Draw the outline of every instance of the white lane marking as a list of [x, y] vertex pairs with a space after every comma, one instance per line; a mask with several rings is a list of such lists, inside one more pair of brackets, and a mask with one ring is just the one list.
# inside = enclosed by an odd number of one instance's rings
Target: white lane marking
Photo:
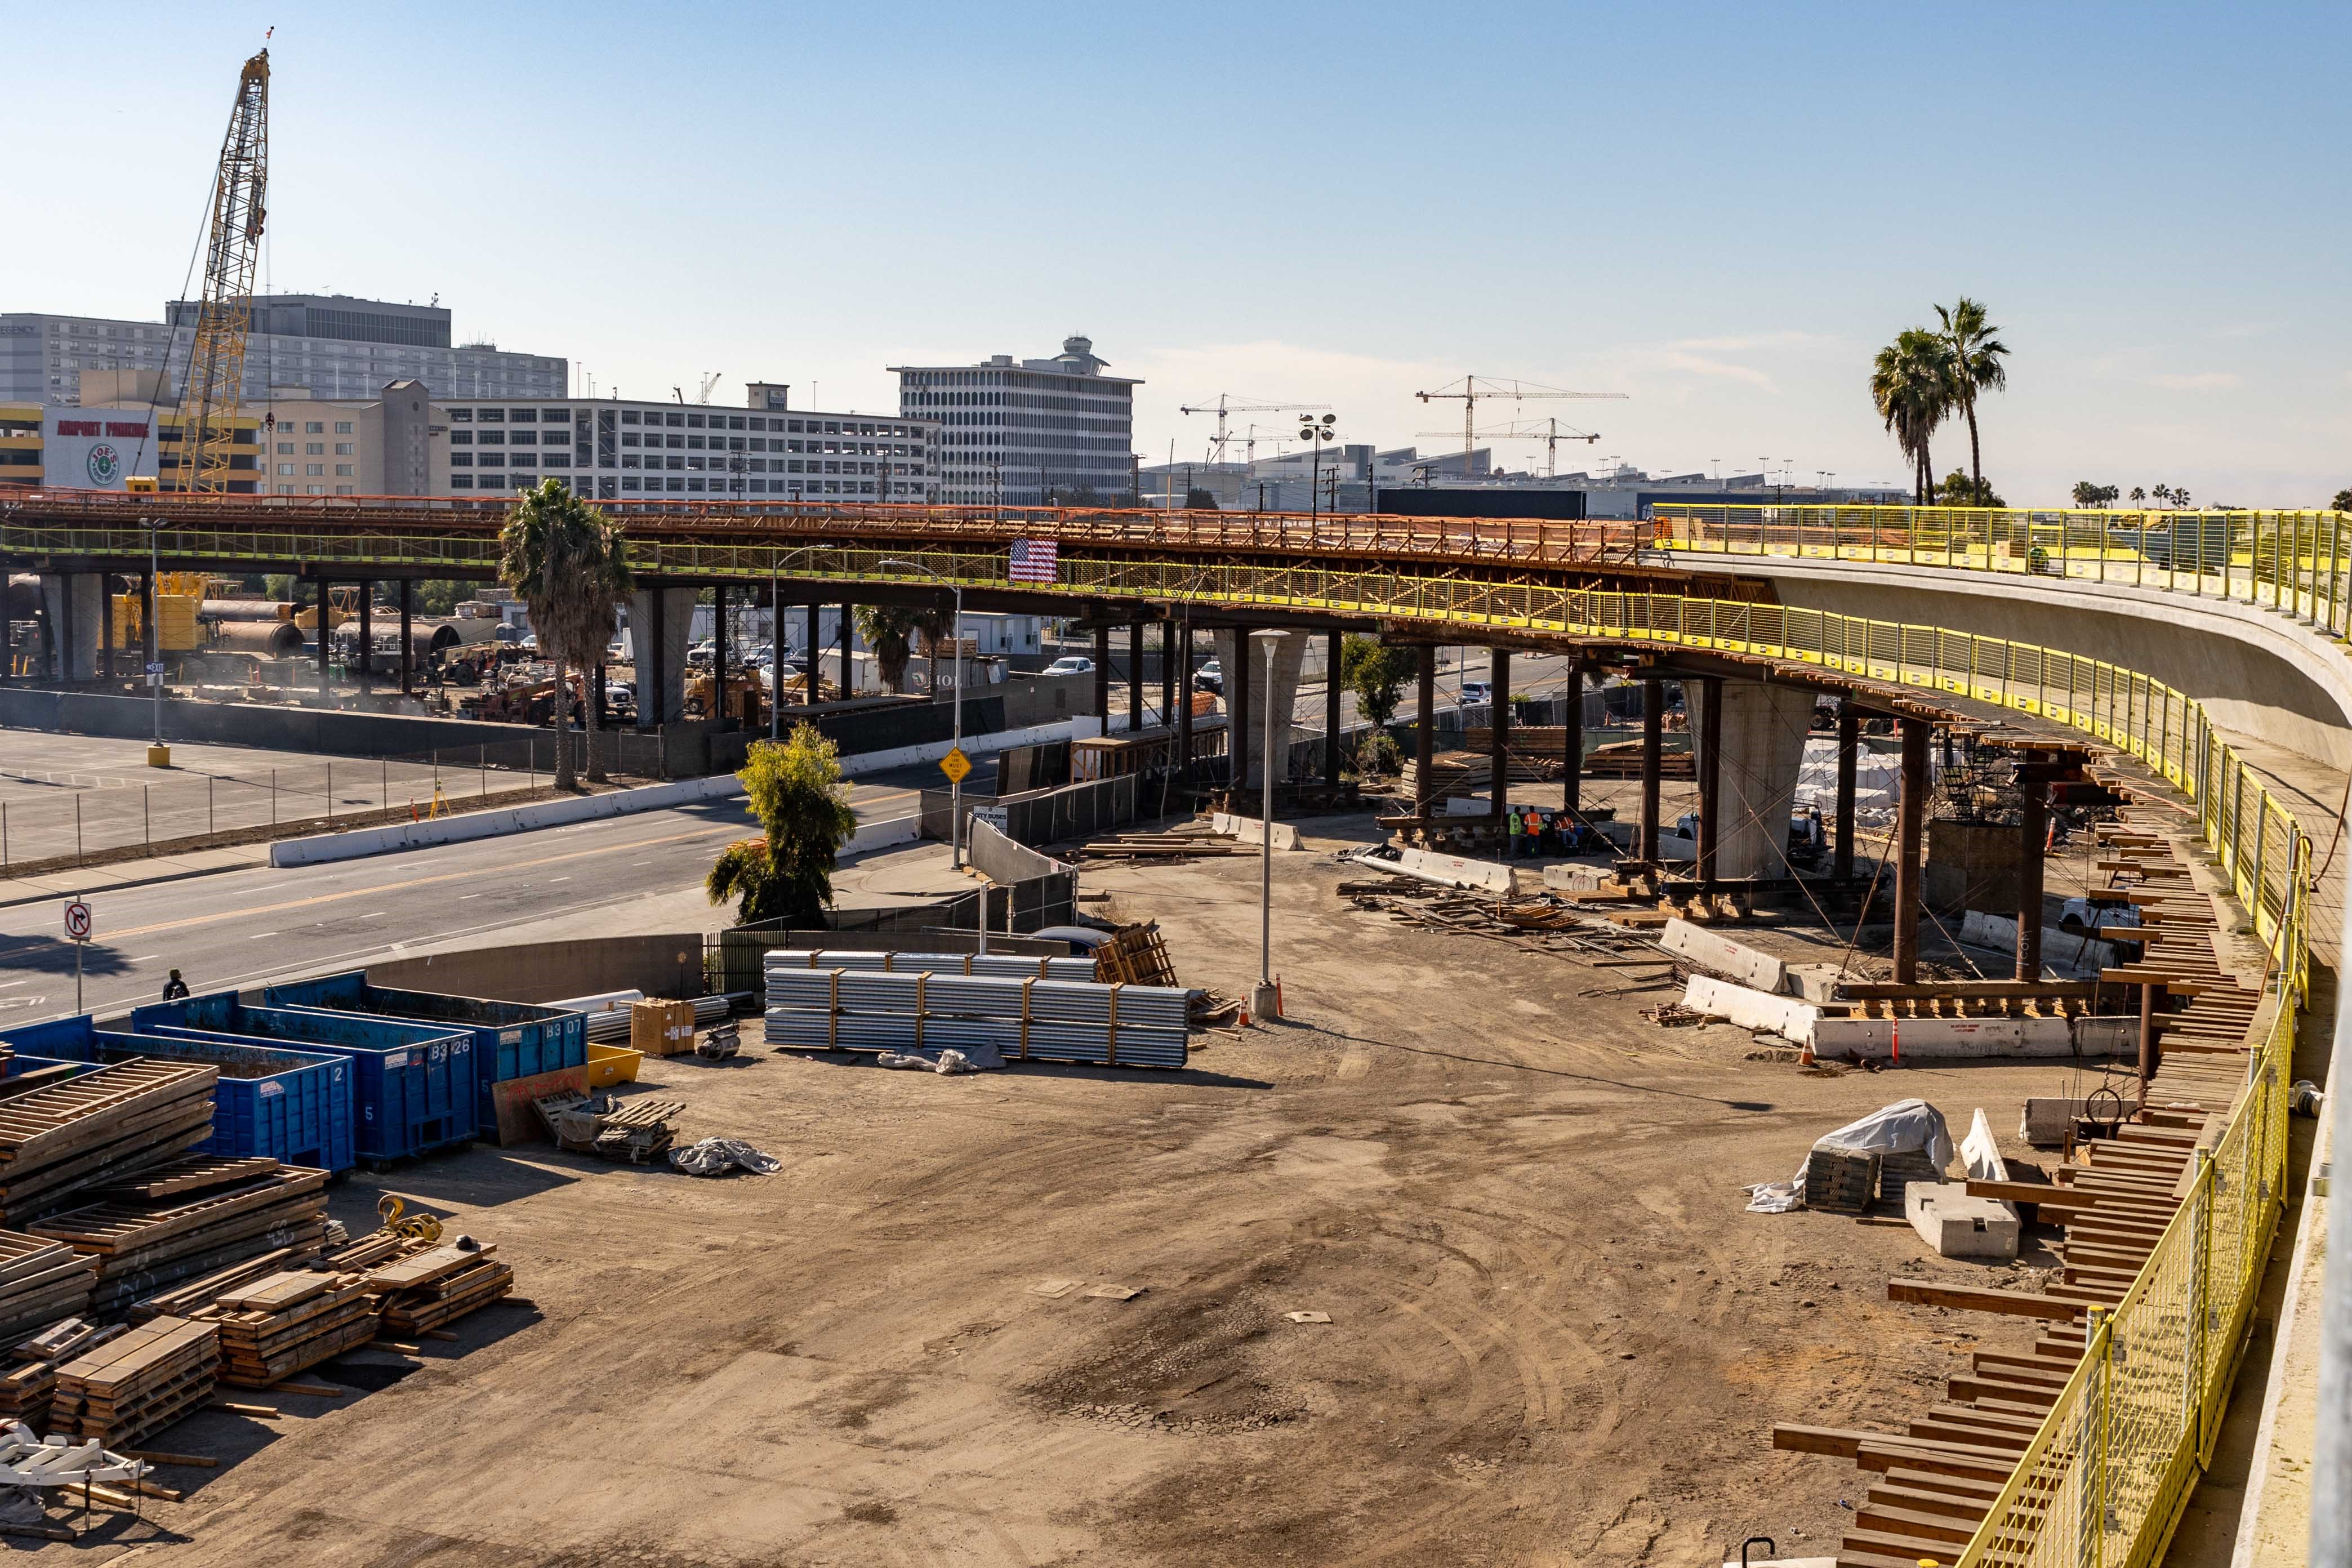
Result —
[[125, 961], [131, 963], [139, 963], [152, 961], [161, 956], [161, 954], [150, 954], [132, 958]]
[[365, 919], [381, 918], [388, 911], [372, 911], [356, 918]]
[[485, 896], [481, 893], [478, 892], [460, 896], [459, 901], [464, 901], [469, 900], [476, 899]]
[[550, 879], [550, 884], [564, 882], [572, 879], [570, 876], [554, 878]]
[[262, 940], [278, 935], [278, 931], [261, 933], [255, 933], [247, 938], [249, 940]]
[[30, 980], [20, 980], [0, 984], [0, 989], [11, 989], [30, 984]]

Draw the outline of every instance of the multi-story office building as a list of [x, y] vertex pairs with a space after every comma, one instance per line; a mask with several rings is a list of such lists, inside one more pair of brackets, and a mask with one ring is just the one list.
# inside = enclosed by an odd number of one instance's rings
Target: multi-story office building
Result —
[[739, 498], [820, 501], [916, 503], [939, 500], [938, 424], [929, 419], [788, 409], [779, 385], [755, 383], [748, 409], [600, 399], [436, 398], [445, 460], [436, 466], [436, 494], [510, 493], [551, 475], [599, 500]]
[[1072, 335], [1054, 358], [1017, 362], [1001, 354], [977, 365], [889, 367], [899, 376], [901, 415], [940, 423], [940, 500], [954, 504], [1036, 505], [1106, 503], [1133, 492], [1133, 380], [1108, 377], [1087, 338]]
[[[257, 296], [243, 369], [242, 403], [263, 404], [275, 387], [299, 387], [320, 398], [373, 398], [393, 379], [415, 379], [452, 396], [558, 397], [569, 389], [569, 362], [561, 357], [503, 352], [489, 342], [453, 345], [448, 310], [332, 296]], [[176, 393], [187, 374], [196, 306], [177, 300], [167, 306], [165, 321], [148, 322], [30, 312], [0, 314], [0, 400], [72, 405], [79, 403], [82, 371], [161, 372], [167, 393]]]

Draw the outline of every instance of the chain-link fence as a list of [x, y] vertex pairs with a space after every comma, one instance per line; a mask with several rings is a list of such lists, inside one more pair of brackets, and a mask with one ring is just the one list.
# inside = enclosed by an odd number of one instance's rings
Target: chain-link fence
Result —
[[[307, 758], [248, 769], [181, 768], [153, 778], [0, 768], [0, 875], [280, 835], [382, 822], [390, 814], [425, 817], [536, 798], [551, 790], [560, 742], [554, 731], [519, 731], [516, 739], [396, 756]], [[658, 776], [657, 750], [648, 738], [616, 731], [598, 735], [598, 753], [612, 778], [633, 783]], [[570, 734], [574, 763], [584, 774], [586, 735]]]

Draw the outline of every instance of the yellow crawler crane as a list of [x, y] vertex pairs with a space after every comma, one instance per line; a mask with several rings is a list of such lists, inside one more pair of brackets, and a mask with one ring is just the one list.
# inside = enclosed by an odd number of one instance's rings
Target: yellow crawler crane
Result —
[[177, 468], [168, 480], [174, 489], [220, 492], [229, 489], [233, 422], [240, 401], [254, 277], [266, 214], [268, 61], [266, 48], [245, 62], [219, 159], [205, 251], [204, 278], [182, 409], [184, 433]]

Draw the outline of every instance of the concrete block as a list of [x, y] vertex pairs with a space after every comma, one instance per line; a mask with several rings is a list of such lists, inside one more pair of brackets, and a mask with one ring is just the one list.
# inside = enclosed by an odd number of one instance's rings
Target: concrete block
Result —
[[1668, 920], [1659, 943], [1667, 952], [1756, 989], [1772, 993], [1785, 992], [1786, 965], [1778, 958], [1680, 919]]
[[[1217, 833], [1230, 835], [1241, 842], [1255, 845], [1265, 843], [1265, 825], [1257, 818], [1217, 812], [1212, 816], [1212, 826]], [[1296, 824], [1277, 822], [1273, 825], [1273, 847], [1277, 850], [1297, 850], [1303, 847]]]
[[1374, 858], [1360, 859], [1354, 863], [1369, 868], [1455, 888], [1514, 896], [1517, 889], [1515, 873], [1509, 867], [1491, 862], [1410, 848], [1401, 850], [1394, 860]]
[[1982, 1058], [2073, 1058], [2075, 1052], [2068, 1020], [2062, 1018], [1895, 1019], [1850, 1017], [1820, 1019], [1811, 1038], [1818, 1056], [1835, 1060], [1886, 1059], [1895, 1056], [1898, 1028], [1901, 1059], [1916, 1061]]
[[1741, 1027], [1769, 1031], [1801, 1045], [1814, 1039], [1816, 1030], [1829, 1020], [1821, 1020], [1817, 1007], [1790, 997], [1759, 991], [1708, 975], [1693, 975], [1687, 984], [1683, 1004], [1697, 1012], [1725, 1018]]
[[[2046, 925], [2042, 930], [2042, 947], [2044, 972], [2063, 978], [2087, 976], [2120, 962], [2116, 944]], [[1960, 942], [2014, 955], [2017, 946], [2015, 918], [1971, 910], [1966, 913], [1959, 934]]]
[[2018, 1254], [2020, 1227], [2017, 1215], [1999, 1201], [1969, 1196], [1964, 1183], [1914, 1183], [1905, 1188], [1905, 1215], [1919, 1237], [1942, 1258], [2012, 1260]]
[[[2066, 1130], [2087, 1110], [2086, 1099], [2057, 1097], [2030, 1097], [2025, 1100], [2021, 1120], [2020, 1137], [2035, 1147], [2054, 1147], [2063, 1144]], [[2120, 1113], [2105, 1100], [2101, 1100], [2101, 1115], [2119, 1114], [2126, 1119], [2137, 1113], [2137, 1102], [2136, 1095], [2123, 1094]]]
[[1844, 976], [1840, 965], [1827, 963], [1787, 964], [1781, 989], [1787, 994], [1813, 1004], [1826, 1004], [1835, 1001], [1835, 989]]
[[2078, 1017], [2071, 1020], [2071, 1033], [2074, 1047], [2085, 1056], [2111, 1057], [2126, 1056], [2136, 1058], [2137, 1054], [2138, 1021], [2136, 1016], [2118, 1016]]
[[1616, 884], [1617, 872], [1612, 865], [1552, 864], [1542, 868], [1543, 885], [1548, 889], [1562, 891], [1593, 891]]

